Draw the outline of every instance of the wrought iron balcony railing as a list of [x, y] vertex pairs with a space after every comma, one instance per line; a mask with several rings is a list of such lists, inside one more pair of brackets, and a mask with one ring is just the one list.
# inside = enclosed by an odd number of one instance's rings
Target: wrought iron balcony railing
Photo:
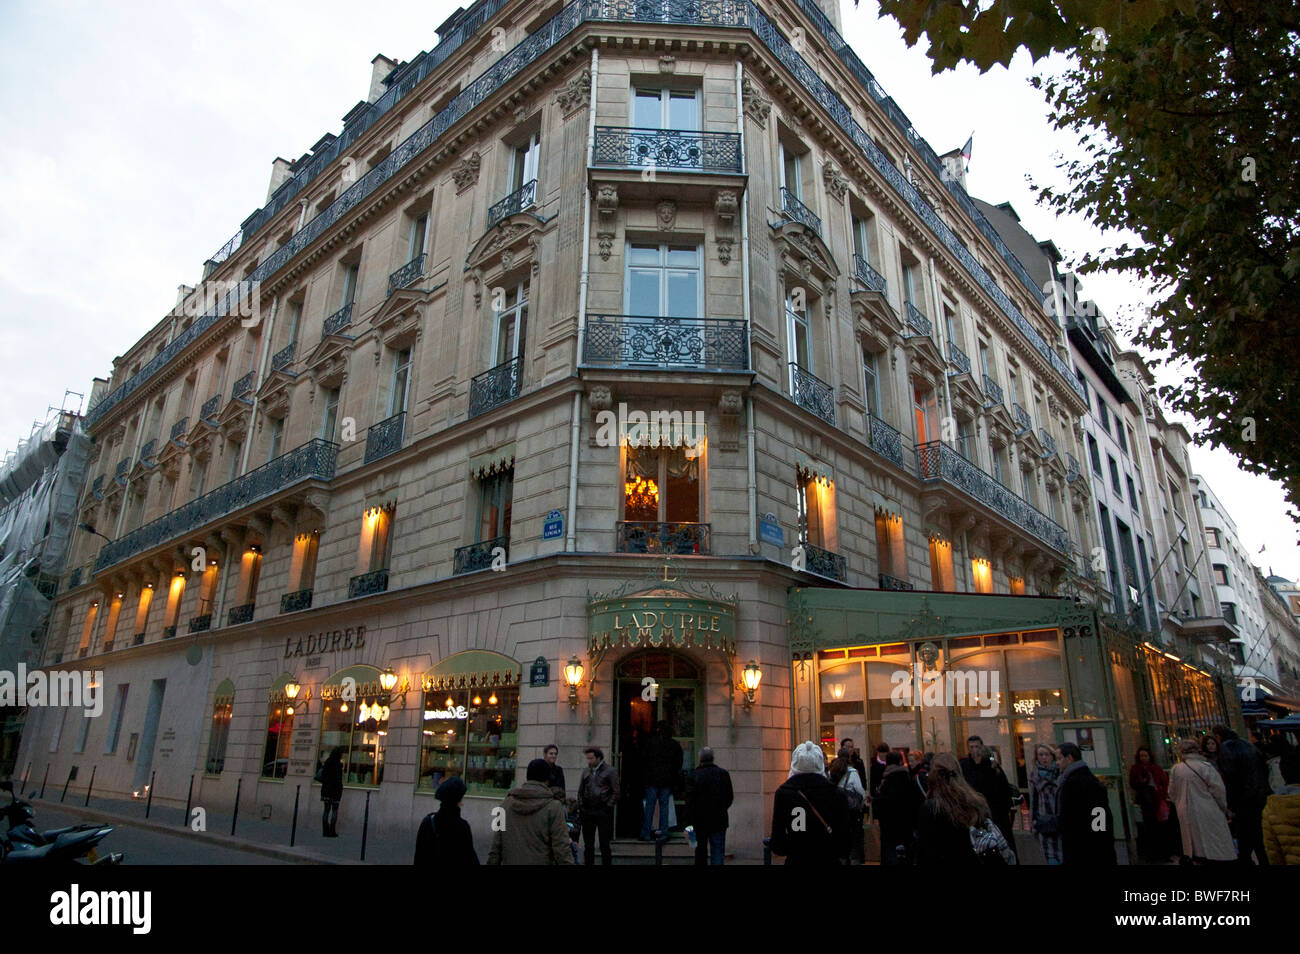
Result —
[[792, 397], [795, 403], [824, 420], [831, 425], [835, 425], [835, 412], [833, 390], [829, 384], [799, 366], [797, 362], [790, 362], [791, 385]]
[[509, 536], [501, 536], [457, 548], [454, 555], [453, 575], [457, 575], [491, 568], [495, 558], [494, 551], [501, 547], [508, 559], [509, 543]]
[[706, 555], [711, 552], [711, 524], [690, 522], [619, 521], [616, 525], [616, 552], [625, 553], [676, 554], [689, 554]]
[[69, 578], [68, 588], [70, 589], [78, 587], [81, 584], [83, 575], [84, 568], [79, 566], [73, 570]]
[[291, 343], [279, 351], [273, 356], [270, 369], [274, 372], [283, 370], [293, 363], [296, 349], [296, 343]]
[[337, 335], [350, 325], [353, 307], [353, 303], [350, 302], [325, 319], [322, 328], [322, 340], [332, 335]]
[[364, 463], [370, 463], [389, 455], [401, 449], [404, 431], [404, 423], [406, 412], [402, 411], [368, 428]]
[[517, 357], [474, 377], [470, 383], [468, 415], [471, 418], [494, 409], [515, 399], [520, 394], [522, 363], [522, 358]]
[[309, 588], [282, 595], [280, 605], [280, 614], [298, 611], [310, 608], [312, 604], [313, 590]]
[[1057, 446], [1055, 440], [1049, 432], [1043, 428], [1039, 428], [1039, 436], [1044, 448], [1043, 458], [1049, 458], [1057, 454]]
[[212, 617], [212, 613], [208, 613], [191, 618], [189, 625], [189, 634], [195, 634], [208, 631], [211, 627]]
[[201, 406], [200, 415], [200, 420], [213, 420], [220, 409], [221, 403], [221, 395], [219, 394], [210, 398]]
[[874, 416], [869, 416], [869, 442], [872, 449], [882, 456], [901, 467], [904, 463], [902, 436], [899, 431], [881, 419]]
[[932, 337], [932, 326], [929, 320], [910, 300], [905, 307], [908, 328], [905, 332], [905, 337]]
[[124, 485], [127, 483], [126, 476], [129, 471], [131, 463], [131, 458], [127, 457], [119, 462], [115, 469], [114, 479], [120, 484]]
[[92, 495], [97, 499], [103, 499], [103, 487], [106, 477], [104, 474], [100, 474], [92, 483]]
[[1039, 539], [1063, 555], [1070, 551], [1068, 532], [1053, 520], [1016, 495], [949, 446], [936, 441], [917, 445], [918, 475], [922, 481], [941, 481], [960, 490], [977, 502], [997, 512], [1006, 519]]
[[228, 625], [233, 626], [252, 621], [254, 614], [255, 604], [251, 602], [243, 605], [233, 607], [229, 610], [228, 619]]
[[251, 391], [253, 382], [254, 372], [250, 372], [236, 381], [233, 386], [230, 400], [232, 401], [243, 398]]
[[387, 295], [391, 296], [394, 292], [408, 287], [419, 281], [423, 276], [427, 253], [422, 253], [389, 275]]
[[181, 443], [180, 439], [184, 436], [188, 429], [189, 418], [186, 416], [175, 422], [172, 426], [169, 439], [174, 442]]
[[986, 397], [985, 408], [997, 405], [1002, 405], [1004, 401], [1003, 391], [1000, 385], [990, 376], [986, 374], [983, 377], [983, 384]]
[[167, 639], [175, 637], [177, 633], [177, 626], [173, 624], [174, 625], [165, 626], [163, 630], [163, 639]]
[[142, 645], [144, 642], [146, 633], [141, 632], [133, 635], [132, 644], [134, 646]]
[[316, 439], [174, 510], [103, 547], [95, 563], [96, 572], [174, 539], [197, 530], [231, 513], [301, 482], [309, 480], [330, 481], [334, 476], [338, 445]]
[[821, 234], [821, 219], [786, 187], [781, 187], [782, 213], [790, 219], [803, 225], [819, 235]]
[[1022, 433], [1032, 430], [1032, 423], [1028, 412], [1017, 403], [1013, 403], [1012, 407], [1013, 415], [1018, 425], [1018, 429], [1017, 433]]
[[955, 370], [951, 371], [950, 375], [970, 374], [971, 370], [971, 362], [969, 356], [950, 340], [948, 343], [949, 361]]
[[533, 179], [528, 182], [489, 208], [486, 218], [486, 226], [488, 230], [510, 216], [531, 208], [535, 205], [538, 181]]
[[381, 593], [387, 591], [389, 580], [389, 572], [387, 568], [355, 576], [349, 580], [348, 593], [348, 599], [356, 598]]
[[879, 576], [879, 588], [883, 590], [904, 591], [909, 591], [914, 590], [914, 586], [910, 583], [906, 581], [887, 574], [881, 573]]
[[1078, 462], [1072, 453], [1067, 452], [1066, 456], [1067, 464], [1067, 483], [1072, 483], [1081, 476]]
[[797, 545], [802, 547], [805, 559], [805, 568], [808, 572], [843, 582], [847, 579], [847, 561], [842, 555], [806, 542], [801, 542]]
[[743, 171], [741, 138], [738, 133], [608, 126], [596, 126], [592, 166], [738, 174]]
[[854, 261], [855, 269], [854, 274], [858, 281], [870, 291], [876, 292], [882, 295], [886, 294], [887, 284], [883, 276], [878, 272], [860, 255], [854, 254]]
[[749, 363], [748, 333], [743, 319], [653, 317], [589, 314], [587, 318], [583, 360], [587, 365], [648, 367], [662, 369], [747, 370]]
[[149, 466], [149, 462], [155, 460], [155, 456], [156, 439], [151, 439], [141, 447], [139, 458], [142, 464]]

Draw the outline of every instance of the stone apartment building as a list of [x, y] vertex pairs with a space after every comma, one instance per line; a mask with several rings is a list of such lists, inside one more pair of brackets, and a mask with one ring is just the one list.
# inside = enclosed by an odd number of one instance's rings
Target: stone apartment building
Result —
[[[82, 534], [54, 612], [44, 663], [103, 669], [107, 704], [99, 721], [47, 709], [31, 718], [18, 766], [58, 779], [95, 765], [97, 792], [140, 792], [156, 771], [155, 798], [222, 808], [237, 797], [283, 818], [326, 752], [343, 747], [348, 788], [371, 792], [371, 831], [408, 838], [448, 773], [468, 781], [467, 815], [477, 828], [546, 743], [556, 742], [574, 787], [585, 744], [599, 744], [624, 781], [617, 831], [635, 835], [640, 815], [639, 744], [654, 721], [667, 720], [690, 765], [708, 744], [736, 782], [732, 852], [755, 857], [794, 742], [964, 751], [966, 734], [980, 733], [1021, 783], [1035, 740], [1079, 739], [1120, 800], [1137, 706], [1116, 694], [1108, 637], [1072, 582], [1098, 539], [1077, 421], [1090, 407], [1060, 324], [1024, 265], [839, 35], [837, 6], [804, 0], [669, 2], [483, 0], [440, 26], [438, 46], [406, 63], [377, 56], [369, 96], [297, 161], [276, 160], [267, 202], [209, 262], [175, 309], [117, 359], [85, 421], [96, 447], [80, 517], [101, 535]], [[997, 680], [952, 703], [890, 700], [898, 671], [939, 678], [977, 670]], [[342, 826], [358, 823], [362, 799], [344, 797]]]

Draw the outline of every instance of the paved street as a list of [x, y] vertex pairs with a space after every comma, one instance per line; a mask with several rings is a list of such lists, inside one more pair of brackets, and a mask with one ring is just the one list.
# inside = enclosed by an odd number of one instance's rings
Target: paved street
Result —
[[[109, 852], [126, 852], [125, 864], [174, 865], [261, 865], [286, 864], [286, 860], [247, 850], [222, 846], [211, 841], [187, 835], [178, 828], [173, 832], [157, 829], [147, 829], [128, 824], [115, 824], [113, 833], [100, 843], [101, 854]], [[53, 810], [40, 805], [37, 815], [37, 826], [44, 829], [66, 826], [99, 819], [88, 818], [86, 813], [73, 810]]]

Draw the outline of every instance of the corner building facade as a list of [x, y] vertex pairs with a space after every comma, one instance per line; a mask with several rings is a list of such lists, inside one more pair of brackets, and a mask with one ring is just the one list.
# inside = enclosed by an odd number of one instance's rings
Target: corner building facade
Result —
[[[637, 745], [655, 719], [666, 719], [691, 763], [708, 744], [736, 783], [730, 850], [756, 858], [792, 744], [807, 738], [961, 751], [973, 718], [1010, 768], [1036, 739], [1093, 738], [1076, 724], [1113, 718], [1091, 616], [1058, 594], [1096, 535], [1088, 502], [1067, 478], [1086, 401], [1038, 286], [835, 30], [836, 8], [801, 2], [575, 0], [540, 12], [534, 3], [486, 0], [442, 25], [438, 47], [403, 65], [377, 57], [371, 98], [297, 162], [275, 161], [269, 201], [205, 267], [204, 283], [119, 359], [86, 419], [96, 447], [81, 517], [114, 541], [83, 535], [55, 609], [44, 663], [105, 670], [103, 719], [46, 709], [30, 722], [19, 764], [57, 779], [94, 764], [97, 793], [139, 792], [156, 771], [154, 798], [182, 804], [192, 775], [197, 803], [221, 810], [240, 796], [285, 818], [325, 752], [343, 746], [348, 788], [369, 789], [375, 837], [410, 838], [443, 776], [464, 774], [476, 831], [546, 743], [557, 742], [573, 793], [585, 744], [601, 745], [625, 782], [616, 831], [634, 835], [640, 809]], [[952, 663], [998, 669], [1017, 716], [890, 705], [887, 671]], [[209, 310], [194, 306], [214, 283], [254, 282], [258, 316], [244, 315], [234, 293]], [[751, 661], [762, 675], [751, 702], [739, 685]], [[342, 825], [359, 824], [362, 799], [344, 797]], [[1097, 765], [1118, 778], [1115, 743]], [[571, 661], [584, 671], [575, 693], [565, 683]]]

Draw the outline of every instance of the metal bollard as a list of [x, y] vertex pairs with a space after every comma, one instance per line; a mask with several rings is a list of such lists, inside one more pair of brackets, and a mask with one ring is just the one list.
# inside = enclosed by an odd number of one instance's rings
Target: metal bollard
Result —
[[667, 838], [667, 832], [664, 830], [655, 830], [655, 859], [654, 864], [662, 867], [664, 846]]
[[361, 846], [360, 860], [365, 861], [368, 831], [368, 823], [371, 792], [367, 791], [363, 824], [363, 832]]
[[32, 764], [29, 760], [29, 764], [25, 773], [22, 784], [20, 788], [20, 793], [25, 790], [30, 777]]
[[75, 768], [69, 770], [70, 771], [60, 798], [60, 804], [62, 804], [66, 796], [67, 790], [73, 777], [75, 772]]
[[295, 800], [292, 819], [291, 831], [290, 848], [295, 845], [299, 806], [299, 800], [301, 788], [301, 784], [296, 786], [295, 796]]
[[190, 780], [185, 813], [182, 823], [182, 827], [188, 827], [191, 814], [192, 796], [194, 781], [193, 773]]
[[96, 772], [97, 770], [97, 766], [92, 766], [92, 776], [88, 786], [87, 792], [85, 797], [84, 806], [88, 806], [90, 799]]
[[242, 775], [237, 781], [237, 788], [232, 819], [231, 835], [234, 836], [237, 822], [239, 803], [239, 799], [242, 788]]
[[154, 783], [156, 779], [156, 769], [151, 774], [147, 799], [145, 819], [148, 819], [150, 815], [151, 809], [152, 798], [154, 787]]
[[51, 767], [47, 764], [44, 774], [40, 794], [42, 800], [45, 796], [45, 790], [50, 768]]
[[772, 865], [771, 838], [764, 838], [763, 843], [763, 865]]

